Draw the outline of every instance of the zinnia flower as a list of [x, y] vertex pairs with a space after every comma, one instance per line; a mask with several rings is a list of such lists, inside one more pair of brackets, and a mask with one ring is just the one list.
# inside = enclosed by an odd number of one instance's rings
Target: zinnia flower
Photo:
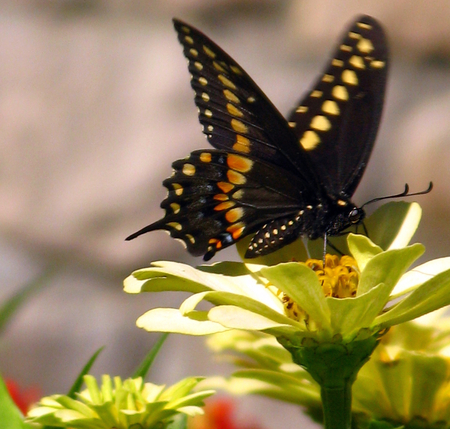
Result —
[[203, 399], [213, 394], [213, 390], [201, 390], [192, 394], [192, 390], [203, 378], [193, 377], [187, 378], [169, 387], [143, 382], [142, 378], [122, 380], [116, 376], [113, 381], [108, 375], [103, 376], [100, 388], [93, 376], [85, 375], [84, 379], [87, 389], [78, 394], [78, 399], [73, 399], [64, 395], [54, 395], [42, 398], [37, 406], [29, 411], [27, 418], [28, 423], [38, 423], [42, 425], [75, 429], [131, 429], [137, 428], [142, 429], [165, 428], [177, 415], [182, 414], [193, 416], [202, 413]]

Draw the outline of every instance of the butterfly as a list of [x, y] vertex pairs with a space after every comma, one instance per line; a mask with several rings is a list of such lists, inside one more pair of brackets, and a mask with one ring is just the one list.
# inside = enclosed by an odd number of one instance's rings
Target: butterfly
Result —
[[354, 204], [351, 199], [360, 181], [370, 156], [379, 126], [383, 106], [388, 66], [388, 52], [384, 30], [373, 17], [359, 15], [344, 33], [326, 67], [311, 89], [292, 111], [286, 120], [241, 66], [203, 33], [180, 20], [172, 20], [187, 61], [201, 124], [212, 149], [195, 150], [187, 158], [173, 162], [173, 175], [162, 183], [169, 191], [161, 206], [165, 211], [164, 217], [129, 236], [127, 241], [152, 230], [167, 230], [173, 238], [181, 239], [191, 254], [209, 260], [219, 251], [254, 233], [244, 257], [252, 258], [269, 254], [303, 236], [312, 240], [337, 235], [350, 226], [360, 224], [365, 216], [364, 209]]

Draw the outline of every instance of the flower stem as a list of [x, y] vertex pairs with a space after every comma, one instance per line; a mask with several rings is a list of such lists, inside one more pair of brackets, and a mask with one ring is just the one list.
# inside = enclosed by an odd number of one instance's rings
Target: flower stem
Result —
[[320, 385], [325, 429], [351, 429], [352, 386], [360, 369], [369, 358], [379, 341], [379, 337], [375, 335], [364, 339], [347, 342], [340, 340], [319, 343], [311, 339], [298, 345], [280, 338], [277, 340], [291, 353], [294, 362], [298, 364], [308, 371], [314, 379]]
[[351, 423], [352, 386], [353, 382], [348, 381], [343, 388], [330, 388], [323, 386], [321, 388], [321, 394], [324, 417], [324, 427], [327, 429], [350, 429]]

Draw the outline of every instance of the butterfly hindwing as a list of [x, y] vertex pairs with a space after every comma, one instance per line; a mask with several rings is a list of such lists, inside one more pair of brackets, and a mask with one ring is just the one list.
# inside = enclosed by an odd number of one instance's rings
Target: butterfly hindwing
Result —
[[[233, 244], [244, 236], [260, 228], [261, 224], [279, 216], [279, 208], [283, 206], [283, 213], [294, 216], [306, 203], [298, 192], [298, 188], [301, 184], [295, 175], [272, 165], [237, 153], [215, 150], [200, 150], [192, 152], [188, 158], [176, 161], [172, 164], [174, 171], [173, 175], [162, 183], [169, 190], [168, 195], [161, 205], [166, 212], [164, 218], [134, 234], [130, 238], [155, 229], [164, 229], [170, 232], [171, 236], [182, 240], [192, 255], [213, 255], [216, 251]], [[280, 236], [283, 241], [283, 235], [280, 229]]]
[[313, 88], [290, 115], [289, 122], [303, 147], [308, 151], [322, 184], [330, 194], [338, 195], [350, 198], [358, 185], [370, 156], [379, 125], [383, 105], [388, 65], [387, 46], [383, 30], [376, 20], [367, 16], [361, 16], [348, 28], [325, 69]]

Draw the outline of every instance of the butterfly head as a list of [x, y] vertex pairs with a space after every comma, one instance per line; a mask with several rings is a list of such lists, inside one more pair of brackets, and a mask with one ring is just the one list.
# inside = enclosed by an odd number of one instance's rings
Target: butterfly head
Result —
[[[338, 200], [338, 207], [335, 211], [334, 209], [332, 218], [329, 223], [327, 229], [326, 234], [331, 236], [340, 234], [344, 230], [351, 226], [360, 224], [364, 219], [366, 215], [364, 209], [355, 205], [350, 202], [343, 204], [342, 200]], [[340, 201], [342, 205], [339, 205]]]

